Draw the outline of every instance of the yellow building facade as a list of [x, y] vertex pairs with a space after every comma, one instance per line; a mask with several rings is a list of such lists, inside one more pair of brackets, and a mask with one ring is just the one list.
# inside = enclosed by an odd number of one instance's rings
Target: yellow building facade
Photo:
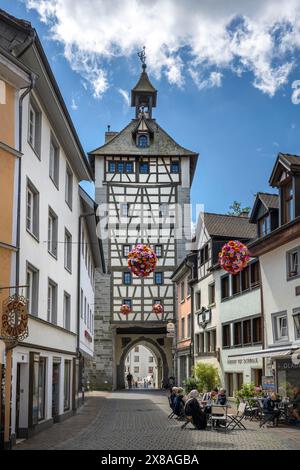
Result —
[[[14, 290], [16, 283], [17, 228], [18, 222], [18, 175], [20, 160], [22, 155], [19, 148], [20, 112], [20, 98], [23, 92], [30, 87], [31, 81], [29, 71], [25, 70], [23, 66], [19, 65], [16, 59], [0, 49], [0, 315], [2, 311], [3, 302]], [[4, 371], [3, 366], [5, 362], [5, 344], [0, 339], [0, 374], [1, 378]], [[0, 430], [2, 435], [1, 423], [0, 421]]]

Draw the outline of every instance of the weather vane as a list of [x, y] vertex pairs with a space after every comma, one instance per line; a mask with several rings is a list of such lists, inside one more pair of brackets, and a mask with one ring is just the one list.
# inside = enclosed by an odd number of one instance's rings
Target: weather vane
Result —
[[143, 69], [147, 68], [146, 67], [146, 59], [145, 46], [143, 46], [143, 49], [139, 52], [137, 53], [139, 58], [140, 58], [142, 65]]

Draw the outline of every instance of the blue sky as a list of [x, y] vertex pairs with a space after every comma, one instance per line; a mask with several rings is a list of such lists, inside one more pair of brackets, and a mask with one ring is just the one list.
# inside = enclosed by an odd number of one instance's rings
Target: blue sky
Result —
[[[269, 9], [261, 11], [259, 21], [252, 8], [254, 2], [244, 1], [249, 10], [239, 11], [239, 1], [234, 12], [219, 11], [215, 16], [218, 0], [205, 4], [205, 12], [197, 10], [200, 33], [197, 38], [182, 34], [170, 35], [170, 43], [167, 47], [162, 31], [168, 28], [176, 29], [176, 25], [160, 24], [153, 10], [151, 29], [152, 35], [149, 43], [148, 23], [143, 19], [122, 35], [120, 31], [126, 22], [124, 12], [111, 17], [107, 9], [103, 8], [103, 18], [97, 16], [97, 28], [92, 24], [95, 1], [103, 7], [103, 1], [90, 0], [86, 23], [82, 24], [82, 2], [65, 0], [42, 1], [36, 0], [0, 0], [0, 7], [18, 17], [29, 20], [37, 30], [85, 150], [89, 151], [101, 145], [107, 125], [113, 130], [121, 130], [134, 115], [134, 110], [126, 104], [126, 95], [139, 78], [140, 66], [136, 53], [143, 40], [147, 45], [149, 75], [158, 92], [158, 101], [154, 116], [165, 130], [180, 144], [200, 154], [192, 189], [193, 203], [203, 203], [208, 212], [227, 212], [233, 200], [241, 201], [243, 205], [252, 205], [256, 191], [272, 191], [267, 182], [278, 151], [300, 154], [300, 106], [292, 103], [292, 83], [300, 78], [299, 53], [300, 21], [295, 13], [298, 4], [291, 0], [283, 13], [277, 0], [267, 1]], [[178, 14], [182, 30], [193, 26], [185, 26], [181, 11], [176, 11], [177, 2], [173, 2], [174, 22]], [[223, 32], [225, 23], [231, 35], [229, 56]], [[216, 22], [216, 33], [202, 33], [211, 29], [212, 20]], [[161, 9], [170, 7], [170, 0], [163, 0]], [[68, 7], [76, 19], [69, 22]], [[278, 18], [282, 21], [280, 28], [276, 29]], [[110, 29], [101, 29], [105, 21]], [[240, 49], [236, 51], [237, 33]], [[239, 23], [238, 30], [230, 17]], [[132, 0], [127, 15], [135, 2]], [[56, 11], [49, 10], [54, 4]], [[105, 43], [108, 35], [110, 43]]]

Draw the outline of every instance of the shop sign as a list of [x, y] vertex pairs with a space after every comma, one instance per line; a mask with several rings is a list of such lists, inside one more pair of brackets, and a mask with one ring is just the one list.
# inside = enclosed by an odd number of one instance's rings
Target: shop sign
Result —
[[293, 361], [290, 359], [286, 359], [284, 360], [277, 360], [276, 362], [277, 370], [287, 370], [296, 369], [300, 369], [300, 361], [298, 364], [297, 361]]
[[174, 337], [175, 335], [175, 327], [174, 323], [170, 322], [169, 322], [166, 327], [167, 331], [167, 337]]
[[233, 365], [234, 364], [242, 365], [243, 364], [257, 364], [259, 363], [259, 359], [257, 358], [252, 358], [234, 359], [229, 359], [228, 357], [227, 362], [227, 364]]
[[4, 340], [11, 341], [21, 341], [28, 337], [28, 319], [27, 300], [24, 296], [13, 294], [3, 301], [1, 319], [1, 335]]
[[276, 390], [275, 381], [273, 374], [272, 376], [262, 376], [262, 389], [266, 391], [270, 391], [271, 392]]

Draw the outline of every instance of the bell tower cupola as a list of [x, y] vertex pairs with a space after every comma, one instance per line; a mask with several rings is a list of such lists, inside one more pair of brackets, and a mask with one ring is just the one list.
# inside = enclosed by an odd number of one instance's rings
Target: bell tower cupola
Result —
[[134, 88], [131, 91], [131, 106], [136, 108], [136, 118], [139, 118], [143, 116], [147, 119], [148, 118], [152, 118], [152, 108], [156, 107], [157, 91], [150, 82], [146, 69], [147, 68], [146, 61], [145, 46], [142, 51], [138, 53], [140, 59], [142, 64], [142, 72], [138, 81]]

